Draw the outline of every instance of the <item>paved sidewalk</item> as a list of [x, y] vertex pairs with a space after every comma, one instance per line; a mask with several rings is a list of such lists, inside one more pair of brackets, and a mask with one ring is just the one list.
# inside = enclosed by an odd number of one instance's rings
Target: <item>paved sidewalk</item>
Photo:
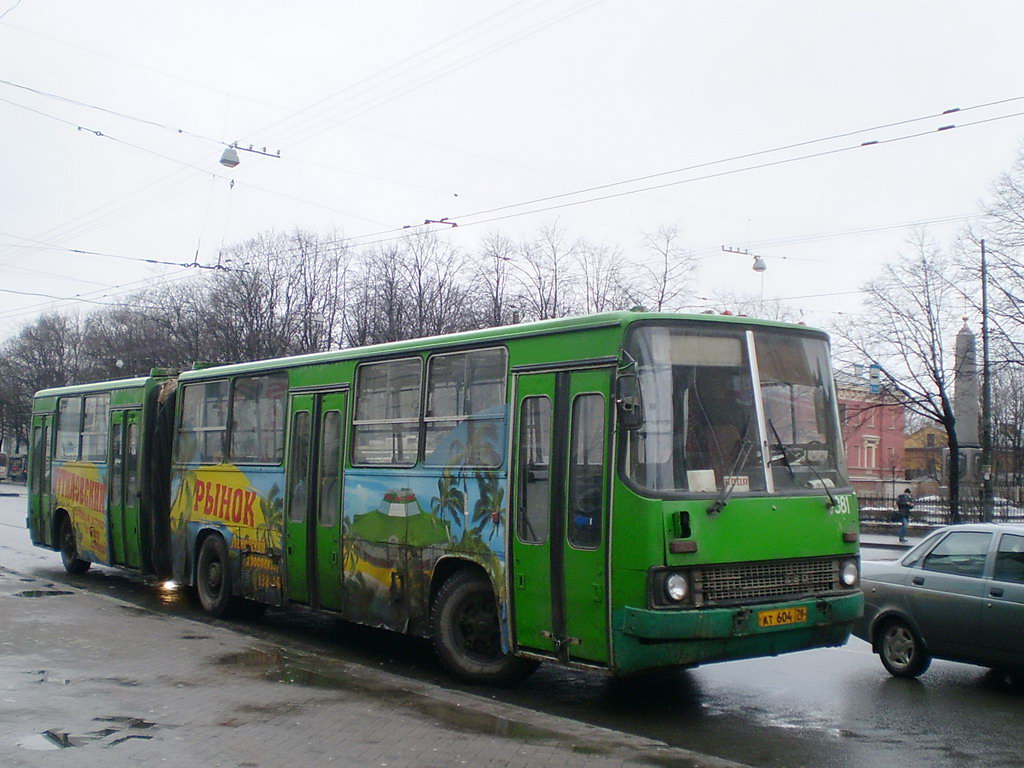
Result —
[[357, 665], [284, 649], [223, 627], [156, 613], [72, 586], [34, 580], [0, 567], [0, 764], [6, 768], [66, 765], [213, 767], [404, 766], [486, 766], [518, 768], [529, 766], [682, 766], [724, 768], [733, 764], [637, 737], [539, 713]]
[[907, 542], [900, 542], [897, 534], [890, 535], [881, 533], [862, 532], [860, 535], [860, 543], [862, 547], [881, 548], [906, 551], [915, 546], [923, 539], [923, 535], [917, 535], [913, 532], [908, 532]]

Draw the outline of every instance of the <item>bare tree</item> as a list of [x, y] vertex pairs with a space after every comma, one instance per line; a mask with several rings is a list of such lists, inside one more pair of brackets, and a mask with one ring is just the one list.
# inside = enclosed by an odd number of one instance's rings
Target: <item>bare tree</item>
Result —
[[637, 279], [631, 282], [632, 302], [652, 311], [663, 311], [678, 310], [691, 294], [692, 275], [697, 265], [696, 257], [682, 247], [677, 226], [662, 226], [653, 234], [646, 234], [643, 239], [643, 246], [649, 257], [637, 267]]
[[295, 326], [292, 330], [294, 337], [291, 345], [294, 351], [301, 353], [327, 350], [339, 344], [344, 337], [346, 289], [350, 263], [350, 251], [344, 240], [335, 234], [327, 239], [296, 229], [291, 236], [290, 250], [283, 257], [292, 265], [287, 278], [294, 285], [295, 307], [292, 318]]
[[474, 281], [481, 325], [492, 327], [504, 325], [514, 322], [516, 310], [521, 299], [511, 290], [516, 283], [513, 274], [517, 251], [515, 244], [501, 233], [493, 232], [484, 239], [478, 259]]
[[24, 326], [0, 348], [0, 435], [13, 435], [17, 441], [27, 441], [33, 394], [41, 389], [81, 382], [81, 359], [82, 337], [81, 324], [76, 316], [53, 313], [42, 315]]
[[177, 364], [168, 360], [170, 341], [160, 318], [162, 307], [148, 304], [152, 295], [140, 292], [125, 304], [96, 310], [87, 316], [83, 323], [80, 366], [82, 379], [87, 381], [102, 380], [146, 373], [153, 367]]
[[260, 235], [230, 249], [231, 261], [237, 266], [230, 270], [215, 273], [205, 296], [204, 325], [216, 344], [216, 362], [243, 361], [270, 358], [289, 354], [292, 344], [293, 312], [298, 302], [298, 292], [290, 280], [290, 264], [280, 254], [289, 252], [290, 242], [286, 235], [269, 233]]
[[526, 311], [533, 319], [542, 320], [572, 315], [579, 311], [574, 276], [570, 273], [576, 252], [576, 244], [568, 244], [566, 232], [556, 223], [543, 226], [536, 238], [523, 244], [520, 248], [520, 258], [517, 264], [516, 276], [521, 286]]
[[1019, 487], [1024, 483], [1024, 370], [1018, 365], [1004, 365], [994, 372], [992, 387], [993, 391], [992, 427], [993, 445], [993, 461], [995, 476], [1004, 485]]
[[620, 250], [603, 244], [598, 246], [582, 241], [576, 247], [576, 257], [580, 272], [582, 287], [581, 303], [583, 311], [588, 314], [626, 308], [630, 302], [629, 292], [624, 284], [623, 258]]
[[994, 346], [998, 347], [1003, 360], [1024, 365], [1024, 265], [1021, 258], [1024, 247], [1024, 147], [1022, 147], [1011, 169], [997, 178], [992, 187], [992, 197], [985, 206], [987, 216], [978, 229], [969, 230], [961, 244], [959, 263], [966, 284], [973, 289], [963, 291], [965, 298], [980, 310], [978, 291], [972, 288], [980, 284], [980, 239], [985, 238], [987, 249], [987, 274], [989, 286], [989, 325]]
[[[917, 233], [913, 242], [914, 254], [902, 256], [884, 268], [882, 276], [866, 284], [865, 311], [855, 319], [839, 324], [835, 333], [859, 361], [870, 360], [878, 364], [885, 388], [900, 399], [907, 408], [939, 424], [945, 429], [951, 458], [960, 455], [952, 397], [955, 363], [949, 346], [957, 330], [959, 317], [955, 309], [959, 294], [947, 277], [954, 268], [951, 257], [937, 248], [921, 233]], [[949, 488], [952, 519], [959, 522], [960, 477], [959, 462], [950, 461]]]

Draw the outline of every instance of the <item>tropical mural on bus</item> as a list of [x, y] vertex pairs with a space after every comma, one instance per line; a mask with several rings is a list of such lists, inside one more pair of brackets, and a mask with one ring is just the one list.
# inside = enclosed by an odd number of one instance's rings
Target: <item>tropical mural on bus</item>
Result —
[[446, 462], [439, 471], [349, 470], [346, 479], [343, 545], [346, 615], [357, 621], [425, 635], [429, 624], [429, 588], [434, 566], [443, 556], [455, 554], [472, 559], [487, 571], [502, 603], [504, 596], [504, 526], [506, 518], [507, 485], [502, 467], [491, 469], [472, 466], [467, 462], [501, 464], [500, 432], [493, 428], [472, 430], [475, 440], [459, 439], [459, 430], [429, 457], [428, 463]]
[[242, 561], [240, 570], [242, 590], [249, 595], [270, 603], [280, 603], [282, 586], [280, 569], [284, 512], [284, 499], [281, 490], [283, 475], [282, 471], [245, 471], [231, 464], [196, 467], [174, 477], [172, 488], [171, 533], [176, 560], [174, 564], [175, 577], [184, 581], [187, 571], [186, 554], [200, 529], [213, 526], [223, 534], [229, 547], [241, 553]]
[[109, 551], [106, 511], [107, 487], [107, 466], [89, 462], [70, 462], [55, 467], [53, 471], [52, 487], [57, 507], [68, 510], [75, 538], [76, 550], [81, 558], [95, 562], [108, 563]]

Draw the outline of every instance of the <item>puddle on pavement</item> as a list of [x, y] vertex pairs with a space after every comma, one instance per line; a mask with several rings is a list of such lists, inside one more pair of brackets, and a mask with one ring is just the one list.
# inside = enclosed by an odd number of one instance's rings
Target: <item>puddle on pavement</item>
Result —
[[56, 742], [45, 734], [33, 734], [18, 740], [17, 746], [34, 751], [42, 751], [57, 750], [63, 748], [62, 745]]
[[[437, 700], [428, 696], [364, 678], [357, 678], [339, 669], [327, 670], [322, 667], [313, 668], [310, 662], [297, 661], [280, 648], [270, 650], [250, 649], [217, 657], [212, 661], [217, 666], [238, 668], [253, 676], [271, 682], [386, 697], [392, 704], [413, 710], [463, 732], [502, 736], [522, 741], [559, 741], [565, 739], [562, 734], [456, 704]], [[605, 754], [601, 747], [595, 747], [595, 754]], [[243, 707], [239, 711], [252, 711]]]
[[107, 722], [119, 724], [125, 728], [136, 729], [146, 729], [154, 727], [156, 723], [147, 721], [141, 718], [121, 716], [105, 716], [101, 717], [94, 717], [93, 720], [99, 722]]
[[94, 742], [98, 742], [117, 734], [124, 734], [107, 742], [105, 746], [115, 746], [132, 739], [153, 739], [151, 735], [131, 733], [123, 733], [127, 730], [145, 730], [153, 727], [157, 724], [140, 718], [124, 716], [93, 717], [94, 722], [108, 723], [113, 726], [81, 734], [77, 734], [51, 729], [19, 739], [17, 745], [30, 751], [48, 751], [78, 747]]
[[62, 590], [27, 590], [13, 594], [14, 597], [22, 597], [33, 598], [55, 596], [70, 595], [74, 592]]
[[64, 678], [59, 678], [49, 677], [46, 670], [31, 670], [24, 673], [33, 676], [39, 678], [33, 682], [42, 683], [53, 683], [65, 685], [71, 685], [71, 680]]

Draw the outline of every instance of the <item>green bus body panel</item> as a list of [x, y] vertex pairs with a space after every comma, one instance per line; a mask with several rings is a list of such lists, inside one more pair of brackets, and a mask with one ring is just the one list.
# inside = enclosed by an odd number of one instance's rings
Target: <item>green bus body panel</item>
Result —
[[[555, 640], [550, 634], [553, 624], [551, 569], [551, 530], [542, 542], [524, 543], [518, 536], [519, 518], [526, 503], [522, 483], [517, 483], [513, 492], [515, 511], [510, 526], [513, 558], [512, 571], [512, 596], [516, 633], [515, 643], [519, 648], [535, 650], [547, 654], [555, 652]], [[554, 403], [554, 382], [551, 374], [520, 375], [515, 382], [516, 392], [515, 396], [516, 412], [520, 413], [523, 400], [529, 398], [540, 398], [546, 403]], [[521, 458], [515, 457], [517, 474], [529, 472], [528, 468], [519, 465]], [[522, 440], [523, 430], [521, 416], [517, 415], [518, 440]], [[550, 505], [550, 492], [547, 500]]]
[[[286, 455], [290, 459], [286, 466], [286, 480], [288, 491], [286, 497], [284, 542], [288, 600], [309, 605], [311, 572], [315, 573], [310, 545], [310, 528], [316, 526], [311, 524], [309, 510], [310, 462], [314, 399], [311, 395], [297, 395], [292, 398], [289, 413], [290, 438], [286, 448]], [[305, 419], [307, 432], [304, 436], [304, 446], [298, 445], [299, 439], [294, 428], [298, 419]], [[293, 461], [300, 450], [306, 451], [307, 460], [304, 467], [296, 467]], [[300, 489], [304, 494], [304, 505], [297, 502], [296, 495]]]
[[[342, 538], [341, 533], [344, 503], [342, 465], [320, 471], [323, 480], [315, 484], [318, 490], [316, 510], [312, 513], [316, 521], [316, 543], [317, 602], [320, 608], [339, 610], [343, 608]], [[320, 403], [320, 417], [317, 444], [317, 460], [313, 467], [323, 467], [325, 460], [323, 449], [323, 441], [328, 414], [339, 413], [341, 429], [340, 440], [340, 457], [344, 462], [346, 442], [345, 437], [348, 415], [346, 393], [330, 393], [322, 396]], [[319, 509], [327, 507], [332, 511], [333, 521], [324, 521], [319, 513]]]
[[[303, 369], [292, 380], [292, 386], [326, 386], [349, 378], [330, 378], [324, 365], [346, 361], [354, 364], [376, 358], [442, 351], [448, 348], [461, 348], [502, 344], [509, 348], [511, 366], [570, 362], [604, 355], [617, 356], [627, 326], [640, 321], [695, 321], [704, 324], [734, 324], [748, 326], [790, 329], [827, 338], [825, 332], [804, 326], [726, 315], [691, 315], [639, 312], [610, 312], [587, 316], [556, 319], [390, 343], [252, 362], [216, 366], [181, 373], [179, 379], [183, 384], [191, 381], [283, 369]], [[566, 340], [586, 336], [583, 342]]]
[[[626, 673], [658, 667], [695, 665], [728, 660], [774, 655], [812, 648], [843, 645], [847, 642], [853, 623], [863, 612], [863, 595], [859, 592], [847, 596], [784, 602], [741, 608], [702, 609], [698, 611], [659, 611], [631, 608], [616, 611], [613, 616], [617, 672]], [[808, 621], [800, 625], [763, 629], [756, 625], [756, 613], [761, 610], [805, 606], [808, 612]]]
[[[59, 549], [57, 522], [58, 510], [68, 514], [81, 559], [108, 565], [118, 565], [149, 573], [154, 571], [150, 555], [157, 526], [153, 525], [153, 505], [147, 503], [144, 492], [149, 490], [148, 466], [150, 445], [143, 433], [152, 420], [151, 409], [155, 391], [169, 376], [161, 375], [47, 389], [37, 393], [33, 400], [33, 428], [48, 429], [45, 457], [32, 450], [28, 499], [30, 535], [34, 544], [52, 549]], [[103, 461], [66, 460], [55, 457], [58, 407], [60, 398], [104, 394], [109, 396], [107, 448]], [[111, 473], [114, 469], [111, 451], [118, 446], [123, 463], [128, 425], [134, 425], [137, 451], [134, 463], [136, 490], [120, 504], [112, 504]], [[125, 492], [129, 466], [122, 464], [121, 489]], [[49, 476], [40, 479], [36, 471]], [[115, 429], [120, 430], [116, 439], [113, 433]]]
[[[588, 497], [588, 512], [595, 513], [599, 531], [606, 532], [608, 523], [609, 396], [612, 368], [592, 370], [569, 370], [558, 373], [532, 373], [519, 375], [516, 385], [517, 411], [524, 399], [542, 397], [552, 404], [549, 506], [549, 534], [543, 543], [525, 543], [513, 532], [513, 573], [517, 647], [553, 655], [561, 659], [606, 664], [609, 658], [607, 564], [607, 538], [603, 533], [599, 540], [586, 546], [574, 546], [570, 534], [570, 521], [578, 511], [571, 508], [570, 486], [572, 473], [571, 441], [576, 429], [573, 406], [582, 395], [597, 395], [601, 402], [601, 472], [597, 480], [598, 498]], [[517, 498], [513, 529], [522, 511], [523, 500]], [[518, 473], [530, 470], [519, 466]]]
[[129, 524], [126, 506], [123, 496], [125, 490], [124, 441], [124, 422], [125, 412], [121, 410], [112, 410], [109, 414], [109, 427], [108, 438], [110, 443], [108, 458], [110, 465], [108, 469], [108, 504], [110, 544], [110, 564], [130, 565], [127, 554], [128, 539], [127, 530]]

